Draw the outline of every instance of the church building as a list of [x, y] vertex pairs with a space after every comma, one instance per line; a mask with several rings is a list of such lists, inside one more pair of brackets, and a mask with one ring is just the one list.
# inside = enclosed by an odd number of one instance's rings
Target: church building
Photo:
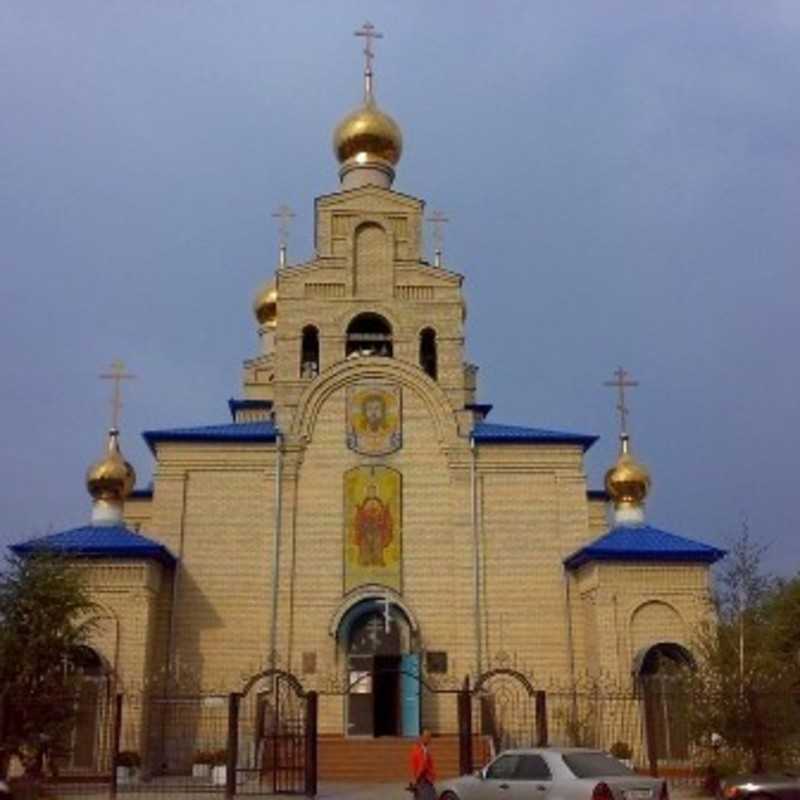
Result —
[[109, 432], [107, 453], [87, 473], [93, 508], [88, 524], [13, 546], [18, 555], [44, 547], [64, 553], [84, 570], [101, 615], [92, 649], [94, 670], [113, 676], [117, 686], [154, 695], [171, 687], [191, 687], [195, 694], [241, 691], [266, 670], [277, 667], [319, 692], [319, 733], [339, 737], [414, 736], [424, 725], [443, 735], [456, 730], [454, 704], [424, 691], [424, 686], [458, 686], [506, 663], [525, 675], [535, 687], [609, 677], [626, 687], [662, 659], [691, 663], [694, 632], [709, 616], [710, 566], [724, 554], [718, 549], [654, 527], [644, 517], [651, 476], [635, 458], [623, 427], [619, 455], [600, 490], [588, 487], [584, 459], [596, 435], [507, 424], [478, 395], [478, 367], [465, 359], [464, 275], [423, 251], [425, 202], [392, 188], [403, 150], [401, 128], [377, 103], [368, 35], [363, 102], [340, 122], [332, 135], [340, 184], [314, 201], [314, 253], [307, 261], [293, 262], [283, 242], [277, 266], [254, 297], [258, 350], [244, 362], [241, 390], [214, 421], [143, 432], [154, 459], [153, 484], [137, 489], [116, 428]]

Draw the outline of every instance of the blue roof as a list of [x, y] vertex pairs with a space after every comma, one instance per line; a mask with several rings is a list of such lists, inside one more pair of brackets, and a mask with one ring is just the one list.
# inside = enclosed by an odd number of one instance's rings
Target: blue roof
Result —
[[243, 399], [229, 398], [228, 404], [232, 419], [235, 421], [236, 417], [238, 411], [247, 410], [262, 410], [267, 411], [271, 410], [273, 406], [273, 402], [269, 400], [263, 400]]
[[725, 555], [725, 551], [693, 540], [646, 525], [618, 526], [593, 542], [577, 551], [563, 561], [567, 569], [574, 569], [592, 561], [634, 561], [715, 563]]
[[574, 433], [527, 427], [479, 422], [473, 427], [472, 438], [479, 443], [527, 443], [550, 444], [573, 444], [580, 445], [587, 451], [599, 438], [593, 435]]
[[174, 566], [175, 558], [165, 546], [121, 525], [90, 525], [48, 535], [13, 545], [9, 548], [17, 555], [27, 555], [39, 550], [49, 550], [73, 556], [154, 559], [167, 566]]
[[278, 430], [271, 421], [258, 421], [256, 422], [234, 423], [206, 426], [145, 431], [142, 435], [151, 450], [155, 452], [156, 444], [162, 442], [231, 442], [270, 443], [276, 441]]

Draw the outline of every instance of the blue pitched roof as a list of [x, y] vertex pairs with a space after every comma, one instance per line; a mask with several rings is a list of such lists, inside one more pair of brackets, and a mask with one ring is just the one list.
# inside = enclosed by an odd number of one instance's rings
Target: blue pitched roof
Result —
[[121, 525], [89, 525], [55, 533], [13, 545], [9, 548], [17, 555], [27, 555], [39, 550], [49, 550], [73, 556], [154, 559], [167, 566], [174, 566], [175, 558], [165, 546]]
[[145, 431], [142, 435], [151, 450], [155, 453], [155, 447], [158, 442], [259, 442], [268, 443], [276, 441], [278, 430], [271, 421], [259, 421], [258, 422], [232, 423], [216, 425]]
[[588, 545], [580, 549], [565, 559], [564, 563], [567, 569], [575, 569], [590, 561], [634, 561], [715, 563], [725, 555], [725, 551], [693, 540], [646, 525], [618, 526]]
[[597, 436], [592, 435], [510, 425], [479, 422], [473, 427], [472, 438], [479, 443], [528, 443], [551, 444], [574, 444], [581, 445], [586, 452], [597, 440]]

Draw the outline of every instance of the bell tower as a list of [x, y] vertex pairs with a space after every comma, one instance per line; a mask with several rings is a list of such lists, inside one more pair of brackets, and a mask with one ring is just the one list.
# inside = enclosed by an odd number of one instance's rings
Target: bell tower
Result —
[[413, 365], [445, 392], [454, 413], [463, 419], [465, 431], [475, 422], [466, 407], [475, 402], [475, 367], [464, 362], [465, 304], [462, 293], [463, 276], [441, 266], [441, 224], [448, 220], [439, 211], [430, 218], [436, 228], [436, 253], [432, 263], [424, 256], [425, 201], [394, 190], [395, 171], [403, 151], [402, 131], [394, 119], [378, 107], [375, 95], [373, 42], [383, 37], [368, 22], [354, 34], [364, 40], [363, 102], [339, 122], [333, 133], [333, 150], [339, 165], [340, 190], [317, 198], [314, 207], [314, 258], [304, 263], [291, 263], [286, 246], [285, 225], [293, 212], [277, 213], [282, 223], [277, 272], [260, 287], [253, 304], [262, 344], [261, 354], [245, 363], [244, 386], [246, 398], [263, 401], [283, 431], [287, 429], [299, 400], [311, 382], [345, 359], [399, 359]]

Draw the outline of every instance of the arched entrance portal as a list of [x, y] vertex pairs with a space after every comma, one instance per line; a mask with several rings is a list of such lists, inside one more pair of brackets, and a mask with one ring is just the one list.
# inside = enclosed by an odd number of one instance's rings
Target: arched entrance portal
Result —
[[360, 601], [346, 613], [339, 624], [338, 639], [346, 652], [348, 668], [348, 692], [346, 698], [346, 734], [353, 736], [417, 736], [420, 729], [420, 661], [409, 620], [402, 609], [387, 598], [377, 598]]
[[101, 770], [101, 760], [108, 754], [111, 716], [112, 712], [110, 672], [102, 657], [90, 647], [80, 646], [73, 651], [66, 667], [74, 676], [74, 713], [65, 732], [65, 752], [61, 753], [62, 759], [61, 767], [67, 771], [88, 773]]
[[634, 672], [641, 690], [646, 718], [648, 734], [652, 739], [649, 746], [658, 759], [683, 761], [689, 757], [689, 737], [688, 702], [686, 679], [695, 667], [694, 659], [687, 649], [675, 642], [663, 642], [651, 646], [641, 651], [634, 660]]

